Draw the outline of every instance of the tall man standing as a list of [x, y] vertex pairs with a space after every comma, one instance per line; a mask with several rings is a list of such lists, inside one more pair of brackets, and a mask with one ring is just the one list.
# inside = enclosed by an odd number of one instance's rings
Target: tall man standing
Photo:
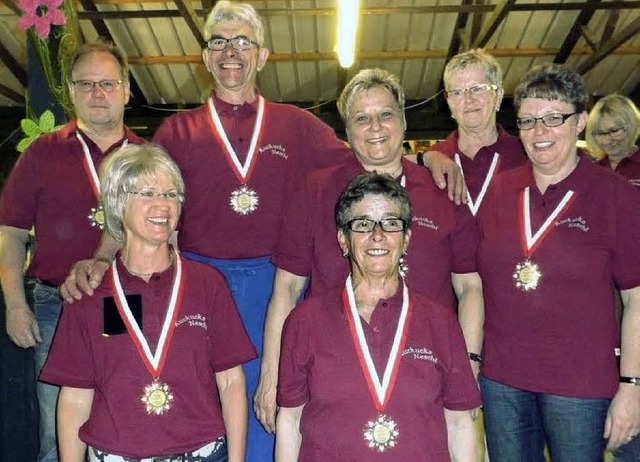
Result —
[[[75, 262], [92, 256], [102, 237], [103, 216], [98, 204], [99, 185], [96, 172], [101, 161], [110, 152], [129, 142], [138, 143], [143, 141], [123, 125], [124, 106], [129, 100], [128, 66], [125, 56], [116, 48], [105, 44], [82, 45], [72, 57], [67, 78], [70, 96], [78, 118], [57, 131], [38, 138], [19, 159], [9, 177], [0, 200], [0, 281], [6, 306], [6, 328], [10, 339], [21, 348], [35, 348], [36, 377], [44, 364], [61, 310], [61, 302], [57, 288], [64, 280], [71, 265]], [[40, 448], [38, 461], [58, 461], [55, 433], [55, 412], [58, 388], [38, 382], [37, 387], [40, 415]], [[32, 227], [35, 232], [34, 253], [25, 275], [26, 247]], [[105, 242], [104, 250], [114, 246], [109, 242]]]

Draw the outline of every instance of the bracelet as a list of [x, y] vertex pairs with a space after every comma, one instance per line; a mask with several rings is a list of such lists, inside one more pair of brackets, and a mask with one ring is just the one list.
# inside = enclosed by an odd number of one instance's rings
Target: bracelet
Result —
[[471, 352], [467, 352], [467, 357], [468, 355], [469, 360], [476, 362], [480, 364], [483, 364], [483, 360], [482, 356], [476, 353]]
[[640, 377], [634, 377], [620, 376], [619, 379], [620, 383], [628, 383], [633, 385], [637, 387], [640, 387]]
[[417, 164], [424, 167], [425, 165], [424, 160], [424, 156], [425, 152], [423, 151], [419, 151], [417, 154]]

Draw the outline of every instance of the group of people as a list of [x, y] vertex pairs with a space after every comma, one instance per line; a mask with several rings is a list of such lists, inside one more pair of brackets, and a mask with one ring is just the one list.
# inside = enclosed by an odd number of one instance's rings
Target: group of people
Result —
[[[412, 163], [404, 155], [404, 91], [395, 76], [382, 69], [363, 69], [346, 85], [337, 103], [348, 137], [348, 147], [314, 116], [292, 106], [265, 101], [256, 86], [256, 77], [268, 58], [260, 18], [249, 4], [218, 1], [205, 21], [203, 60], [215, 83], [212, 95], [202, 107], [166, 118], [149, 145], [132, 133], [122, 120], [129, 93], [127, 61], [115, 47], [100, 44], [82, 45], [72, 58], [67, 79], [77, 118], [55, 133], [39, 137], [19, 159], [0, 197], [0, 278], [6, 306], [8, 336], [19, 348], [35, 348], [40, 414], [40, 461], [272, 461], [477, 461], [480, 450], [473, 420], [482, 404], [489, 458], [493, 461], [543, 461], [546, 446], [553, 461], [600, 461], [608, 447], [620, 461], [640, 460], [640, 219], [639, 114], [633, 102], [616, 94], [601, 99], [587, 118], [587, 91], [578, 73], [556, 64], [533, 69], [522, 78], [514, 96], [520, 139], [509, 134], [495, 121], [504, 95], [501, 69], [495, 58], [480, 49], [461, 53], [447, 63], [444, 76], [447, 103], [459, 128]], [[589, 148], [604, 169], [575, 145], [584, 128]], [[36, 230], [33, 255], [24, 273], [30, 228]], [[623, 308], [616, 318], [616, 292]]]

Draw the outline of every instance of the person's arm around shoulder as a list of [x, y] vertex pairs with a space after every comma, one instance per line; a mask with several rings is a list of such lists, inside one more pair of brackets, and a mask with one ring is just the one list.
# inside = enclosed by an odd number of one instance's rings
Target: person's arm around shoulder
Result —
[[478, 440], [471, 412], [470, 410], [457, 411], [445, 409], [445, 418], [447, 430], [447, 434], [449, 454], [452, 462], [477, 462], [479, 455]]
[[276, 446], [276, 453], [275, 462], [296, 462], [298, 461], [302, 438], [300, 431], [300, 422], [303, 409], [305, 405], [304, 404], [295, 408], [281, 407], [278, 412], [277, 421]]
[[482, 285], [481, 279], [478, 272], [460, 274], [452, 273], [452, 284], [458, 300], [458, 319], [464, 338], [474, 377], [477, 381], [480, 368], [481, 356], [483, 340], [484, 308]]
[[18, 347], [29, 348], [42, 342], [37, 322], [33, 313], [27, 303], [24, 288], [24, 269], [27, 252], [26, 248], [29, 238], [27, 230], [8, 226], [0, 226], [0, 279], [6, 307], [6, 327], [8, 336]]
[[[604, 437], [608, 439], [607, 449], [614, 449], [628, 442], [631, 438], [640, 432], [640, 386], [630, 383], [620, 383], [618, 390], [611, 403], [606, 417]], [[624, 377], [640, 377], [640, 337], [638, 333], [640, 329], [640, 286], [632, 289], [620, 291], [624, 308], [622, 326], [620, 375]]]
[[69, 274], [60, 288], [60, 294], [66, 303], [72, 303], [76, 300], [81, 300], [84, 294], [93, 295], [93, 290], [98, 287], [117, 252], [123, 245], [116, 241], [109, 233], [105, 231], [102, 236], [100, 244], [98, 248], [94, 254], [93, 258], [76, 262], [70, 270]]
[[254, 397], [254, 411], [258, 419], [268, 433], [276, 433], [276, 392], [278, 380], [278, 372], [282, 331], [285, 320], [296, 304], [304, 289], [307, 279], [303, 276], [299, 276], [277, 267], [275, 275], [272, 295], [268, 304], [264, 330], [263, 349], [259, 382]]
[[59, 448], [60, 462], [84, 462], [86, 449], [86, 445], [79, 437], [79, 429], [89, 418], [94, 393], [94, 389], [89, 389], [75, 388], [63, 386], [60, 391], [58, 402], [57, 417], [57, 427]]
[[458, 205], [467, 202], [467, 192], [463, 174], [457, 164], [446, 155], [437, 151], [422, 151], [415, 155], [412, 154], [405, 157], [409, 160], [417, 164], [428, 168], [432, 175], [434, 183], [441, 189], [447, 189], [449, 199]]
[[222, 408], [223, 418], [226, 430], [228, 457], [229, 462], [244, 462], [246, 455], [246, 443], [248, 423], [248, 404], [246, 394], [246, 388], [245, 377], [241, 364], [230, 369], [215, 374]]

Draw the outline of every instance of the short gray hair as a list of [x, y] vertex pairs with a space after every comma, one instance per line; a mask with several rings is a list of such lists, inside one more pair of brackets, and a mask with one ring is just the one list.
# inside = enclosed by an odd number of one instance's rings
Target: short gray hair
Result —
[[595, 140], [593, 132], [600, 129], [600, 123], [603, 116], [608, 116], [616, 123], [624, 126], [626, 130], [630, 135], [630, 141], [632, 145], [640, 135], [640, 112], [632, 100], [620, 94], [611, 94], [600, 99], [593, 107], [589, 115], [586, 131], [586, 141], [589, 152], [596, 157], [602, 157], [603, 151]]
[[585, 110], [588, 99], [588, 96], [584, 82], [581, 76], [574, 70], [563, 65], [555, 64], [545, 64], [534, 68], [524, 75], [515, 90], [513, 102], [516, 112], [519, 111], [523, 99], [528, 98], [544, 99], [551, 101], [561, 101], [573, 105], [576, 112], [581, 113]]
[[406, 128], [405, 109], [405, 92], [397, 77], [385, 69], [376, 68], [360, 70], [347, 84], [341, 93], [337, 103], [337, 108], [344, 123], [346, 126], [350, 115], [352, 100], [361, 92], [380, 87], [385, 88], [390, 91], [395, 101], [402, 116], [403, 124]]
[[101, 180], [101, 203], [104, 209], [107, 232], [118, 242], [123, 242], [125, 238], [123, 220], [129, 196], [128, 192], [134, 190], [139, 179], [154, 178], [160, 173], [166, 174], [170, 179], [180, 195], [184, 197], [185, 185], [179, 168], [163, 148], [158, 145], [148, 143], [146, 144], [128, 144], [109, 155], [102, 163], [100, 176]]
[[80, 45], [71, 56], [69, 60], [69, 64], [67, 70], [67, 79], [68, 83], [71, 83], [73, 79], [73, 71], [77, 62], [84, 56], [96, 53], [104, 53], [111, 54], [118, 63], [120, 68], [121, 79], [127, 83], [129, 80], [129, 70], [127, 57], [125, 55], [120, 49], [113, 44], [102, 42], [93, 42]]
[[472, 66], [477, 65], [481, 66], [484, 71], [486, 77], [490, 83], [502, 88], [503, 82], [503, 76], [501, 67], [495, 57], [488, 53], [483, 49], [473, 49], [456, 55], [446, 64], [444, 72], [444, 83], [446, 89], [450, 90], [449, 83], [453, 74], [466, 68]]
[[382, 174], [374, 171], [361, 173], [350, 182], [340, 196], [334, 210], [334, 217], [337, 229], [346, 231], [348, 227], [348, 222], [353, 218], [351, 212], [351, 207], [365, 198], [366, 195], [382, 196], [397, 204], [400, 210], [400, 218], [406, 223], [406, 227], [405, 231], [411, 227], [412, 221], [412, 214], [411, 203], [408, 194], [398, 181], [393, 178], [388, 174]]
[[263, 24], [260, 17], [252, 5], [245, 3], [233, 2], [225, 0], [221, 0], [216, 3], [208, 16], [203, 29], [203, 37], [207, 40], [211, 37], [212, 31], [216, 25], [222, 22], [231, 22], [235, 21], [244, 23], [250, 27], [253, 37], [249, 37], [258, 43], [262, 47], [264, 43], [264, 31]]

